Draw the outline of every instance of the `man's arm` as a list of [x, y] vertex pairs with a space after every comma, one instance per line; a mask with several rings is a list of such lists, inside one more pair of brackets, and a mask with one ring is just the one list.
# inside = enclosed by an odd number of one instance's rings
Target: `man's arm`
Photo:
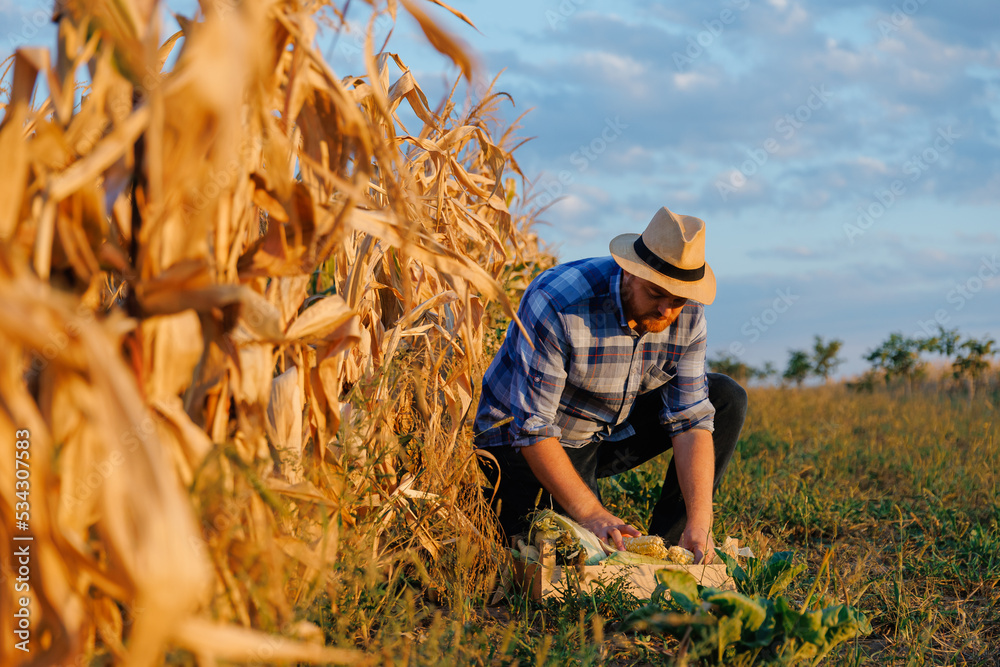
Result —
[[[618, 550], [623, 550], [622, 535], [640, 536], [640, 532], [606, 510], [576, 471], [557, 438], [548, 438], [520, 449], [535, 476], [541, 484], [567, 512], [576, 521], [596, 534], [599, 539], [612, 542]], [[709, 481], [709, 493], [711, 493], [711, 475]]]
[[712, 496], [715, 465], [712, 433], [705, 429], [693, 428], [672, 437], [674, 459], [679, 483], [685, 504], [687, 516], [687, 522], [679, 545], [695, 553], [695, 562], [711, 563], [714, 558], [714, 545], [711, 534], [713, 519]]

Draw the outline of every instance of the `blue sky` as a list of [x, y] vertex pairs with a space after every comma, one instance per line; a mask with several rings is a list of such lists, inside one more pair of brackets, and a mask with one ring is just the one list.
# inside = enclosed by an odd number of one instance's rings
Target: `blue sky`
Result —
[[[503, 109], [508, 122], [530, 108], [519, 134], [534, 138], [517, 152], [519, 164], [532, 180], [537, 203], [553, 202], [537, 230], [563, 260], [607, 254], [607, 241], [620, 232], [641, 231], [659, 205], [705, 219], [708, 231], [708, 256], [719, 281], [718, 299], [708, 310], [711, 352], [732, 351], [752, 365], [768, 360], [783, 368], [791, 348], [807, 348], [815, 334], [844, 340], [842, 375], [863, 371], [862, 355], [896, 330], [914, 336], [939, 321], [968, 335], [1000, 337], [1000, 24], [995, 1], [894, 0], [885, 2], [764, 0], [645, 2], [542, 1], [454, 2], [476, 24], [478, 32], [434, 6], [427, 6], [475, 51], [485, 80], [504, 70], [497, 88], [512, 94], [517, 106]], [[414, 22], [402, 21], [388, 44], [412, 69], [433, 104], [450, 87], [456, 72], [418, 36]], [[43, 3], [0, 1], [0, 42], [8, 53], [14, 36], [26, 34]], [[349, 35], [322, 45], [339, 74], [359, 73], [362, 68]], [[30, 42], [52, 44], [52, 30], [41, 29]], [[366, 6], [355, 1], [354, 18], [363, 19]], [[184, 11], [191, 2], [169, 4]]]

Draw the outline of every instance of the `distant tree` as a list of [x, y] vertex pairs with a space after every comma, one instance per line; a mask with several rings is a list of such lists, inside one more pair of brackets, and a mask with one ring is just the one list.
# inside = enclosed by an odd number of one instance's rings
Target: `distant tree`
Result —
[[[920, 350], [936, 354], [942, 355], [946, 360], [951, 361], [951, 359], [956, 353], [960, 336], [957, 329], [946, 330], [942, 325], [938, 324], [938, 332], [934, 335], [921, 340]], [[941, 378], [942, 383], [945, 378]], [[954, 369], [954, 361], [952, 365]]]
[[904, 379], [907, 392], [911, 390], [914, 377], [922, 371], [925, 364], [920, 358], [920, 354], [925, 345], [923, 339], [915, 339], [904, 336], [900, 333], [892, 333], [889, 338], [877, 348], [869, 352], [864, 358], [872, 364], [874, 370], [883, 372], [886, 384], [890, 384], [893, 379], [897, 377]]
[[738, 382], [745, 383], [750, 376], [753, 369], [733, 354], [721, 354], [721, 352], [719, 357], [707, 359], [708, 370], [712, 372], [725, 374]]
[[799, 387], [812, 371], [813, 367], [810, 356], [807, 352], [800, 350], [791, 350], [788, 364], [783, 374], [784, 379], [795, 382]]
[[844, 360], [837, 356], [844, 342], [835, 338], [828, 343], [824, 343], [821, 336], [815, 335], [814, 348], [812, 360], [812, 372], [819, 377], [822, 377], [825, 382], [829, 381], [829, 377]]
[[759, 380], [765, 383], [771, 376], [776, 376], [778, 372], [773, 363], [768, 361], [760, 368], [751, 368], [750, 373], [750, 380]]
[[997, 343], [992, 338], [986, 337], [982, 340], [970, 338], [958, 345], [958, 350], [965, 352], [958, 355], [952, 365], [954, 378], [960, 379], [964, 376], [968, 378], [970, 402], [974, 396], [976, 383], [979, 377], [989, 366], [988, 358], [997, 354], [993, 346]]
[[853, 381], [848, 381], [846, 384], [849, 389], [859, 393], [873, 393], [876, 382], [879, 378], [879, 373], [872, 369], [868, 369], [858, 378]]
[[766, 362], [763, 367], [759, 368], [747, 364], [734, 355], [730, 354], [724, 354], [720, 352], [718, 357], [707, 359], [707, 367], [710, 372], [725, 374], [738, 382], [743, 383], [756, 380], [765, 381], [770, 377], [776, 375], [777, 372], [771, 362]]
[[959, 334], [957, 329], [947, 330], [939, 324], [937, 334], [922, 340], [921, 345], [922, 349], [933, 353], [937, 353], [949, 358], [955, 353], [958, 347]]

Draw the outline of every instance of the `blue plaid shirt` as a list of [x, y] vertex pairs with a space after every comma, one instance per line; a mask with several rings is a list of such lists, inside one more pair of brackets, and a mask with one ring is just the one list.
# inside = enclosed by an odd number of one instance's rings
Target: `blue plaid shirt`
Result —
[[[639, 335], [628, 326], [620, 299], [621, 269], [611, 257], [586, 259], [557, 266], [536, 277], [524, 294], [517, 313], [534, 345], [534, 350], [514, 322], [509, 327], [503, 345], [485, 375], [475, 423], [478, 447], [503, 445], [526, 446], [554, 436], [566, 447], [580, 447], [592, 442], [620, 440], [635, 433], [626, 420], [637, 395], [659, 390], [664, 403], [659, 417], [671, 437], [694, 427], [713, 431], [715, 410], [709, 400], [705, 371], [706, 327], [703, 305], [689, 300], [675, 322], [663, 332]], [[509, 417], [514, 417], [505, 424], [496, 425]]]

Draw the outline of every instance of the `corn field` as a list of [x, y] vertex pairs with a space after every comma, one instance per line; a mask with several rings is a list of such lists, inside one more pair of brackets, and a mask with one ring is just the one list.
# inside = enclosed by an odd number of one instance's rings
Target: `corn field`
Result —
[[[424, 568], [431, 589], [445, 597], [488, 588], [500, 561], [491, 522], [486, 521], [467, 424], [493, 315], [512, 311], [502, 285], [525, 284], [518, 274], [547, 261], [523, 211], [525, 181], [513, 156], [516, 127], [498, 131], [495, 116], [502, 92], [459, 104], [452, 96], [433, 109], [403, 60], [367, 38], [361, 74], [334, 73], [315, 45], [319, 30], [345, 30], [344, 7], [323, 2], [206, 0], [176, 35], [162, 35], [161, 8], [154, 0], [63, 0], [57, 3], [58, 42], [54, 49], [21, 48], [3, 64], [3, 120], [0, 130], [0, 452], [0, 588], [0, 664], [86, 664], [98, 649], [125, 665], [160, 664], [171, 651], [186, 651], [202, 666], [224, 661], [351, 663], [370, 659], [354, 646], [326, 647], [317, 627], [296, 614], [317, 595], [338, 585], [334, 565], [347, 543], [371, 553], [369, 565], [385, 572], [404, 567]], [[452, 60], [469, 80], [476, 74], [471, 56], [431, 18], [431, 12], [458, 11], [412, 0], [391, 1], [370, 11], [416, 18], [429, 43]], [[30, 654], [14, 647], [20, 590], [11, 545], [30, 544]], [[458, 576], [454, 553], [476, 554]], [[405, 105], [421, 126], [406, 128], [399, 113]], [[15, 433], [28, 433], [29, 448], [15, 447]], [[29, 470], [28, 485], [14, 486], [20, 469]], [[22, 525], [14, 517], [26, 507], [31, 517]]]

